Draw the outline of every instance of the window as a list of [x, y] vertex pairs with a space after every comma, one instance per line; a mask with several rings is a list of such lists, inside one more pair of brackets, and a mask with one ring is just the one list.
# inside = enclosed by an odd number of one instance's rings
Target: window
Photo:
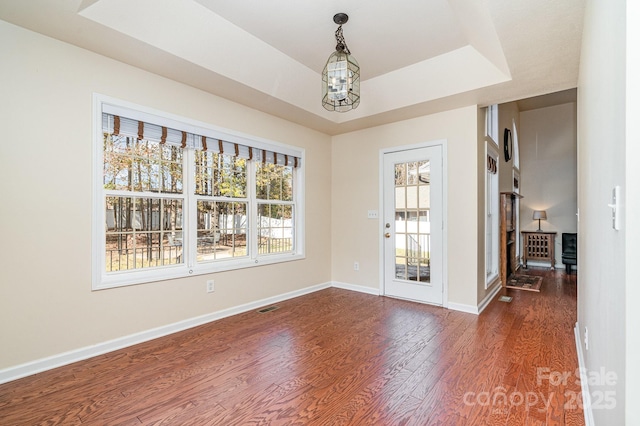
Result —
[[214, 272], [298, 259], [304, 256], [304, 230], [302, 225], [303, 153], [301, 149], [239, 135], [185, 119], [130, 106], [96, 95], [95, 105], [97, 122], [94, 149], [95, 164], [94, 269], [93, 289], [99, 289]]
[[513, 167], [519, 170], [519, 149], [518, 134], [515, 119], [512, 119], [513, 139]]
[[498, 157], [497, 149], [492, 142], [486, 141], [486, 153], [487, 163], [485, 185], [485, 209], [486, 213], [485, 222], [485, 244], [486, 276], [485, 289], [498, 277], [499, 257], [499, 214]]
[[293, 222], [295, 205], [293, 201], [293, 178], [291, 168], [278, 165], [265, 163], [257, 166], [256, 178], [256, 196], [258, 204], [258, 237], [259, 241], [258, 248], [260, 254], [270, 254], [290, 251], [293, 243]]
[[197, 217], [197, 229], [196, 262], [205, 262], [247, 256], [247, 228], [248, 224], [247, 217], [248, 208], [247, 173], [247, 160], [229, 155], [210, 152], [199, 149], [195, 151], [195, 193]]
[[485, 135], [489, 137], [496, 143], [498, 143], [498, 132], [499, 134], [498, 125], [498, 104], [487, 106], [486, 111], [486, 118], [485, 129], [486, 127]]

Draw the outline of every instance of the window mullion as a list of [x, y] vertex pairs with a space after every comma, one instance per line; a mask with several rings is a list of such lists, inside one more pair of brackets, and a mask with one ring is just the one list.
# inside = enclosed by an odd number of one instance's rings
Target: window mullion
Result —
[[248, 198], [247, 203], [247, 231], [248, 235], [247, 242], [247, 254], [249, 258], [253, 260], [257, 259], [258, 249], [257, 222], [258, 210], [257, 212], [256, 191], [256, 175], [257, 168], [255, 165], [255, 160], [247, 161], [247, 194]]
[[278, 205], [296, 205], [295, 201], [288, 201], [276, 199], [271, 200], [261, 199], [256, 199], [256, 202], [261, 204]]
[[186, 199], [185, 194], [181, 193], [174, 193], [152, 192], [147, 191], [143, 192], [130, 191], [122, 190], [108, 190], [104, 189], [104, 197], [122, 197], [145, 198], [170, 199]]
[[185, 149], [183, 156], [183, 176], [185, 196], [184, 208], [187, 210], [182, 214], [188, 219], [187, 224], [183, 223], [183, 234], [185, 237], [183, 244], [183, 253], [185, 257], [185, 265], [191, 270], [195, 263], [197, 235], [197, 198], [195, 195], [195, 151], [192, 149]]

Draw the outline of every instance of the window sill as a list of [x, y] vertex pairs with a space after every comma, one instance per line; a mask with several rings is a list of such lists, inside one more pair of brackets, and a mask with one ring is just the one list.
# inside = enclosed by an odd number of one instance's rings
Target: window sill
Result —
[[142, 271], [129, 271], [102, 276], [100, 282], [93, 285], [92, 291], [96, 291], [128, 286], [189, 277], [250, 268], [281, 263], [305, 259], [306, 255], [297, 253], [290, 253], [286, 254], [281, 254], [263, 255], [256, 259], [247, 258], [230, 262], [215, 262], [200, 264], [194, 266], [190, 268], [185, 265], [178, 265]]

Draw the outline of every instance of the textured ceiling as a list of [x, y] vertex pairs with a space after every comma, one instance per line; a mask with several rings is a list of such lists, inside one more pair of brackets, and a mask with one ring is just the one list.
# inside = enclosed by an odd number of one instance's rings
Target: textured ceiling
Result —
[[[428, 1], [408, 0], [352, 0], [313, 2], [286, 0], [263, 0], [0, 0], [0, 18], [7, 21], [266, 112], [330, 134], [335, 134], [471, 104], [485, 105], [521, 99], [573, 88], [577, 83], [584, 0], [432, 0]], [[362, 68], [362, 101], [357, 109], [346, 113], [326, 112], [320, 104], [320, 74], [327, 58], [335, 48], [333, 14], [345, 12], [351, 17], [343, 27], [348, 46]]]

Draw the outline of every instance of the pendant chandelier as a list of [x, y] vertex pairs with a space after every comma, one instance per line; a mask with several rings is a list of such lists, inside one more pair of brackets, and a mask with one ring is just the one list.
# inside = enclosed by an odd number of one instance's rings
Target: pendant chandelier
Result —
[[342, 30], [342, 25], [348, 21], [348, 15], [341, 13], [337, 13], [332, 20], [339, 26], [335, 33], [337, 45], [336, 50], [328, 59], [323, 71], [322, 76], [323, 83], [322, 88], [322, 103], [324, 108], [330, 111], [346, 112], [353, 109], [357, 108], [360, 102], [360, 69], [357, 62], [350, 52], [346, 44]]

